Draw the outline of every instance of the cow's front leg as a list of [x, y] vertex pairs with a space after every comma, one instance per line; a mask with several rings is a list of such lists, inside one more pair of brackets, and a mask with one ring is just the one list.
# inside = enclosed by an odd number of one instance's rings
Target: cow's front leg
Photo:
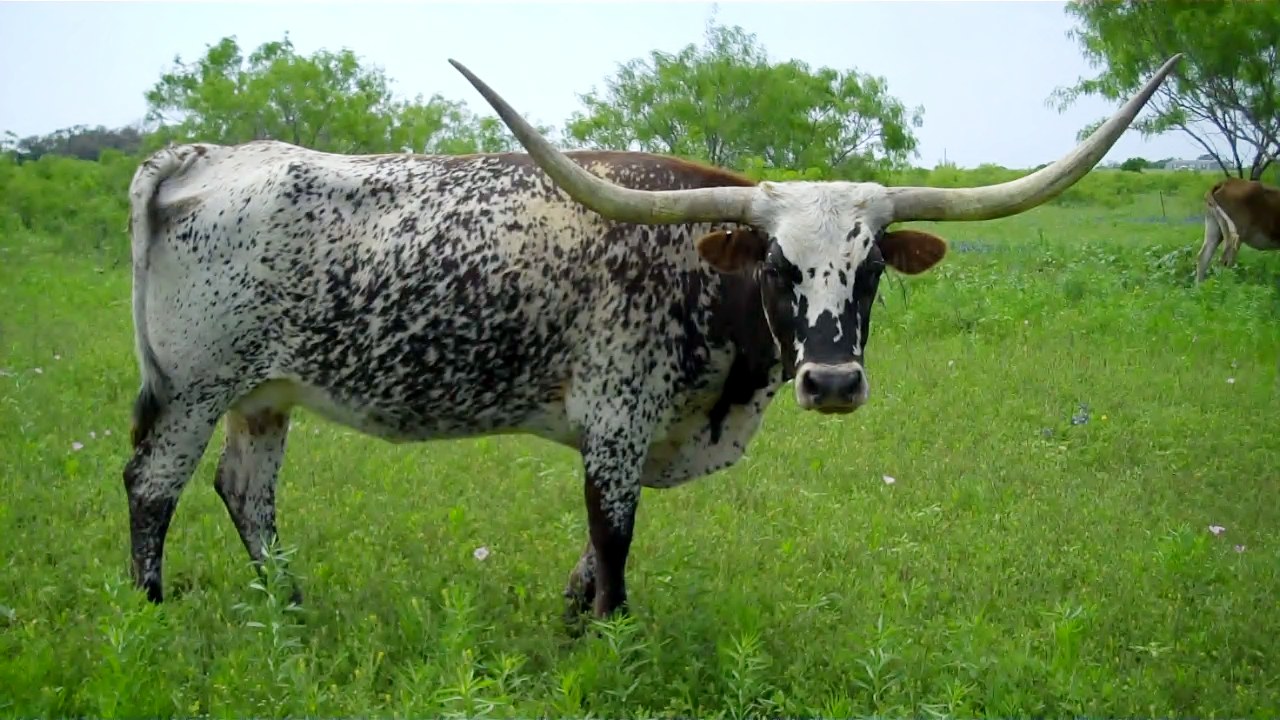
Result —
[[[625, 574], [640, 492], [640, 476], [647, 446], [647, 434], [634, 427], [610, 427], [611, 423], [602, 423], [591, 430], [583, 446], [584, 487], [590, 543], [579, 566], [591, 567], [590, 556], [594, 555], [594, 588], [592, 608], [594, 617], [606, 618], [620, 611], [625, 613], [627, 602]], [[585, 586], [591, 585], [591, 574], [587, 574]]]
[[[289, 415], [285, 412], [264, 410], [248, 416], [234, 409], [227, 413], [225, 442], [215, 475], [215, 489], [225, 506], [260, 577], [265, 577], [265, 565], [268, 547], [277, 540], [275, 491], [278, 472], [284, 457], [289, 427]], [[302, 591], [296, 579], [291, 576], [291, 602], [301, 605]]]
[[592, 609], [596, 592], [596, 562], [594, 549], [590, 540], [588, 540], [579, 560], [570, 575], [564, 593], [567, 603], [565, 615], [566, 621], [572, 624], [578, 617]]

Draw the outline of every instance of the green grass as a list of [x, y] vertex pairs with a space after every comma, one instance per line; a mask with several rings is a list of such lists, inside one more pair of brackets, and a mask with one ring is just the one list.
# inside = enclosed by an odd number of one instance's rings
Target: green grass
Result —
[[[127, 582], [127, 509], [121, 478], [135, 378], [127, 277], [119, 248], [72, 253], [65, 238], [0, 237], [0, 656], [0, 716], [700, 716], [1088, 716], [1273, 717], [1280, 713], [1280, 425], [1280, 258], [1243, 249], [1238, 267], [1190, 285], [1201, 224], [1163, 221], [1153, 194], [1117, 209], [1047, 207], [1007, 220], [940, 227], [954, 252], [929, 276], [884, 282], [869, 349], [873, 402], [851, 417], [804, 415], [783, 392], [741, 464], [679, 489], [644, 492], [629, 572], [633, 616], [574, 641], [562, 631], [560, 591], [585, 539], [577, 456], [535, 438], [504, 437], [394, 447], [298, 412], [280, 482], [280, 529], [308, 598], [302, 612], [285, 609], [276, 583], [259, 584], [211, 482], [220, 430], [175, 516], [166, 551], [167, 604], [151, 607]], [[1189, 201], [1168, 213], [1179, 220], [1195, 212]], [[1089, 421], [1072, 424], [1084, 403]]]

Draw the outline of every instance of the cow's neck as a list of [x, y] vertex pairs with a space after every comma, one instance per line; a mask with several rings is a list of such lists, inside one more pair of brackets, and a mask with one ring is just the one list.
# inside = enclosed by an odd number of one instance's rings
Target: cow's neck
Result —
[[[744, 405], [752, 401], [759, 392], [780, 383], [779, 374], [780, 357], [766, 319], [759, 284], [754, 274], [722, 274], [720, 304], [716, 313], [734, 350], [734, 357], [720, 394], [710, 413], [713, 425], [724, 418], [733, 405]], [[781, 383], [787, 379], [785, 372], [781, 374]]]

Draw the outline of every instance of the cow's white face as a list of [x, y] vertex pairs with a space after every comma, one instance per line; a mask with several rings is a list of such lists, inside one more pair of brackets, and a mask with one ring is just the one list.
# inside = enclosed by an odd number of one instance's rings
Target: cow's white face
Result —
[[787, 373], [794, 376], [796, 399], [802, 408], [828, 412], [851, 412], [866, 402], [870, 389], [864, 361], [872, 307], [884, 267], [889, 266], [910, 275], [928, 270], [946, 254], [945, 242], [935, 236], [917, 231], [884, 232], [892, 217], [892, 206], [882, 186], [868, 183], [762, 183], [753, 210], [761, 220], [754, 228], [713, 232], [698, 241], [699, 252], [717, 269], [727, 272], [749, 271], [756, 274], [767, 319]]

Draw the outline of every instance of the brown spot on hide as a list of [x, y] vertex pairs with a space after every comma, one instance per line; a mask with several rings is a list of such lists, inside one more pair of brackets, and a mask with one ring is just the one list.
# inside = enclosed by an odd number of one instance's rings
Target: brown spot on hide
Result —
[[158, 398], [150, 388], [144, 388], [136, 398], [133, 409], [130, 435], [132, 447], [136, 450], [152, 433], [162, 408]]
[[250, 415], [245, 415], [234, 411], [226, 413], [228, 434], [238, 434], [261, 435], [273, 430], [278, 430], [286, 424], [288, 419], [285, 414], [272, 410], [262, 410]]
[[[756, 181], [729, 170], [670, 156], [643, 152], [595, 150], [565, 152], [574, 162], [599, 174], [598, 169], [604, 167], [603, 177], [624, 187], [640, 190], [660, 190], [717, 187], [752, 187], [757, 185]], [[524, 153], [497, 153], [490, 156], [515, 164], [537, 166], [532, 158]], [[447, 156], [443, 161], [448, 165], [463, 165], [484, 154]]]
[[571, 388], [571, 381], [566, 380], [554, 386], [551, 393], [550, 400], [554, 402], [561, 402], [565, 401]]

